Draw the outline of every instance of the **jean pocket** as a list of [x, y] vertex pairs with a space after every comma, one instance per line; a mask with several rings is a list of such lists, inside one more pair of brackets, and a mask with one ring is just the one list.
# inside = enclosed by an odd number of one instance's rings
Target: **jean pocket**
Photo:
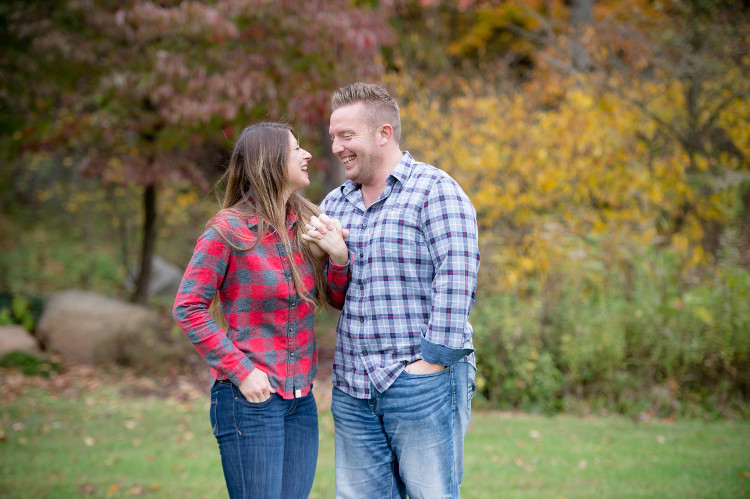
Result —
[[473, 366], [469, 366], [468, 369], [469, 373], [468, 380], [467, 400], [468, 408], [469, 413], [471, 413], [471, 405], [473, 397], [476, 391], [476, 370]]
[[210, 422], [214, 436], [218, 435], [217, 411], [218, 401], [218, 393], [214, 390], [211, 391], [210, 409], [209, 414]]
[[450, 368], [447, 367], [439, 371], [428, 373], [420, 374], [410, 373], [404, 369], [401, 373], [407, 378], [421, 378], [421, 379], [438, 377], [449, 372]]
[[235, 400], [241, 404], [248, 407], [262, 407], [269, 404], [275, 394], [271, 394], [268, 399], [260, 402], [252, 402], [248, 400], [242, 393], [239, 388], [233, 385], [233, 391]]

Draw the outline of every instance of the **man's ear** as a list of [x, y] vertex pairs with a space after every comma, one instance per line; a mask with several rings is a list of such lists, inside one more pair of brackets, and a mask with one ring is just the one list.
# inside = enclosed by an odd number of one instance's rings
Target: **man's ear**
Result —
[[393, 129], [391, 125], [386, 123], [382, 125], [379, 129], [379, 133], [380, 145], [385, 145], [393, 136]]

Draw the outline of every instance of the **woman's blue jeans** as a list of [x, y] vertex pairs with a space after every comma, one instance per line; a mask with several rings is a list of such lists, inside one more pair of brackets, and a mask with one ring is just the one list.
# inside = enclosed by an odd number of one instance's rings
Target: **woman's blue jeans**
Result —
[[261, 403], [250, 403], [235, 385], [228, 381], [219, 381], [211, 389], [210, 419], [214, 434], [218, 442], [225, 479], [230, 498], [290, 499], [307, 498], [312, 487], [318, 457], [318, 424], [317, 407], [312, 391], [303, 398], [287, 400], [273, 394], [269, 400]]
[[464, 437], [469, 425], [471, 400], [475, 389], [475, 368], [468, 363], [461, 362], [434, 374], [414, 375], [403, 371], [392, 385], [382, 394], [372, 386], [371, 399], [355, 399], [337, 388], [333, 388], [332, 413], [334, 418], [335, 440], [336, 497], [351, 499], [379, 499], [402, 498], [459, 498], [463, 471]]

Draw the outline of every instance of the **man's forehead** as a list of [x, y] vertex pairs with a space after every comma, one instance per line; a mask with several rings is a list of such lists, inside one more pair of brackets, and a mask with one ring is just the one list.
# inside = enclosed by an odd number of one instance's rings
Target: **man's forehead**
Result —
[[364, 112], [364, 106], [360, 103], [339, 107], [331, 115], [329, 128], [329, 132], [332, 134], [336, 132], [351, 131], [367, 126], [367, 121]]

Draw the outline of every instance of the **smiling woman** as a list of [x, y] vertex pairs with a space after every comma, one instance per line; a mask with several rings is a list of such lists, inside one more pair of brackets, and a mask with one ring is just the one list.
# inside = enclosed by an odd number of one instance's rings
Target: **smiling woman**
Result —
[[308, 172], [308, 161], [313, 157], [309, 152], [301, 148], [295, 136], [289, 130], [289, 142], [291, 151], [288, 159], [287, 168], [287, 184], [285, 190], [285, 197], [288, 198], [291, 194], [308, 186], [310, 183]]
[[[340, 230], [331, 230], [317, 239], [306, 236], [308, 223], [317, 223], [318, 209], [297, 192], [310, 184], [307, 169], [311, 155], [299, 146], [290, 126], [277, 123], [262, 123], [245, 128], [236, 142], [225, 177], [226, 191], [222, 209], [215, 215], [197, 243], [176, 297], [173, 315], [178, 324], [210, 366], [212, 382], [210, 412], [211, 427], [219, 445], [226, 484], [231, 498], [258, 497], [308, 497], [312, 485], [318, 454], [318, 428], [316, 403], [311, 387], [317, 371], [317, 352], [313, 324], [314, 310], [326, 300], [340, 309], [349, 280], [348, 250]], [[330, 255], [328, 263], [319, 257]]]

